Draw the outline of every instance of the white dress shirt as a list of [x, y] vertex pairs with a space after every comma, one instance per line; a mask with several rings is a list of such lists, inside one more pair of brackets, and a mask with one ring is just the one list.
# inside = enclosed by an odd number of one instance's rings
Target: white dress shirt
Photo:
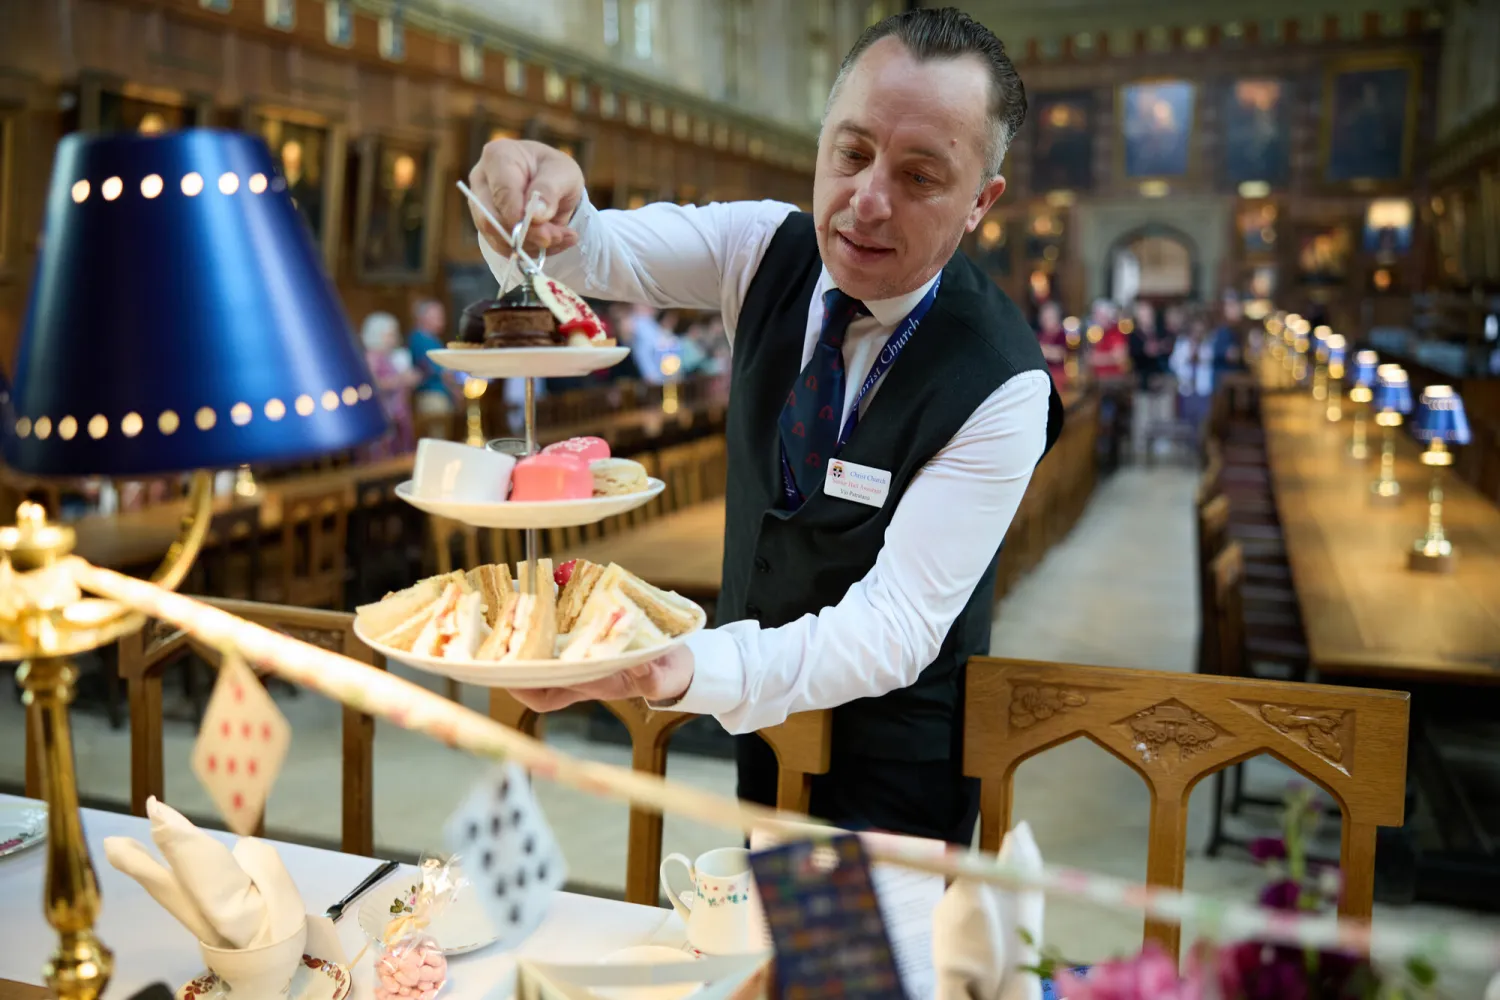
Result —
[[[699, 632], [687, 641], [695, 660], [694, 679], [675, 709], [716, 716], [730, 733], [745, 733], [780, 723], [791, 713], [828, 708], [909, 686], [930, 663], [1002, 541], [1044, 448], [1051, 380], [1042, 369], [1015, 375], [984, 401], [900, 496], [874, 567], [835, 604], [774, 629], [746, 620]], [[578, 245], [546, 259], [545, 270], [584, 295], [607, 300], [720, 311], [731, 345], [747, 288], [774, 233], [796, 206], [769, 201], [722, 203], [699, 207], [660, 203], [629, 211], [596, 209], [585, 199], [569, 224], [579, 235]], [[926, 291], [926, 286], [898, 299], [865, 302], [872, 315], [851, 322], [842, 348], [847, 374], [843, 420], [886, 340]], [[824, 268], [809, 306], [802, 365], [810, 359], [821, 332], [823, 292], [836, 286]], [[480, 240], [487, 261], [498, 276], [505, 274], [505, 260]], [[881, 387], [878, 381], [861, 403], [862, 412]]]

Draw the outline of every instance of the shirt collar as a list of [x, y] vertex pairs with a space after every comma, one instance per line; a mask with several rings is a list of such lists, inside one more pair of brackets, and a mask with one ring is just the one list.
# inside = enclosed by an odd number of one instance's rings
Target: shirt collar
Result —
[[[917, 289], [904, 295], [892, 298], [877, 300], [865, 300], [864, 304], [878, 323], [886, 327], [895, 327], [914, 309], [939, 276], [935, 275]], [[838, 287], [825, 265], [822, 269], [816, 292], [816, 298], [820, 299], [828, 291]]]

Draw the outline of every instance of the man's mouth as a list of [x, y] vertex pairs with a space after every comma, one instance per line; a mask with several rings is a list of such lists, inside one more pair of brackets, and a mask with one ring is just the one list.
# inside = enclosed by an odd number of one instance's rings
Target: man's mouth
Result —
[[837, 235], [847, 248], [861, 255], [879, 255], [891, 252], [892, 248], [877, 243], [857, 234], [853, 235], [838, 231]]

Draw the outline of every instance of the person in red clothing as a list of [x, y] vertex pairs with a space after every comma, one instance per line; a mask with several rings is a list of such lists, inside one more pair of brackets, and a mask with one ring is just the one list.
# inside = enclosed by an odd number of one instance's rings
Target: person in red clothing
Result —
[[1067, 350], [1067, 336], [1062, 324], [1062, 309], [1056, 301], [1046, 301], [1039, 307], [1037, 321], [1037, 334], [1044, 358], [1054, 382], [1060, 387], [1064, 386], [1067, 380], [1065, 369]]
[[1111, 300], [1100, 298], [1093, 304], [1088, 336], [1091, 346], [1089, 358], [1091, 369], [1098, 379], [1113, 379], [1123, 377], [1129, 370], [1129, 354], [1127, 338], [1119, 327], [1117, 307]]

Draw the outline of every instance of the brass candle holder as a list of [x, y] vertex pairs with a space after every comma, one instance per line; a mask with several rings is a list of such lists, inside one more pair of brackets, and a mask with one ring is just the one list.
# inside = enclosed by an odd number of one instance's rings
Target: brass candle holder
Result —
[[1345, 376], [1344, 362], [1346, 349], [1345, 339], [1341, 335], [1331, 334], [1324, 343], [1327, 353], [1327, 406], [1325, 410], [1325, 418], [1330, 422], [1339, 423], [1343, 418], [1342, 406], [1343, 398], [1342, 381]]
[[483, 430], [482, 411], [481, 400], [488, 386], [488, 380], [470, 376], [463, 382], [463, 394], [467, 402], [467, 417], [466, 444], [475, 447], [484, 447], [486, 439]]
[[[96, 1000], [105, 990], [113, 971], [113, 954], [92, 931], [100, 901], [95, 874], [81, 826], [74, 756], [68, 710], [74, 696], [77, 673], [72, 656], [104, 646], [143, 627], [145, 617], [112, 602], [85, 599], [58, 564], [72, 553], [76, 535], [71, 527], [49, 524], [42, 506], [28, 502], [19, 506], [14, 527], [0, 528], [0, 604], [0, 658], [22, 660], [16, 675], [22, 688], [28, 738], [38, 769], [39, 788], [27, 787], [28, 794], [39, 794], [48, 805], [48, 831], [44, 902], [45, 917], [58, 934], [59, 946], [43, 965], [44, 981], [59, 1000]], [[151, 580], [173, 590], [182, 582], [201, 548], [213, 514], [213, 480], [208, 471], [194, 473], [187, 510], [179, 535]]]
[[1379, 365], [1374, 395], [1374, 404], [1377, 411], [1375, 422], [1385, 429], [1379, 476], [1371, 485], [1372, 496], [1378, 501], [1391, 502], [1399, 500], [1401, 488], [1394, 475], [1396, 430], [1404, 421], [1404, 414], [1412, 410], [1408, 375], [1398, 364]]
[[1369, 456], [1367, 429], [1370, 407], [1373, 397], [1373, 386], [1377, 378], [1378, 366], [1378, 355], [1373, 351], [1366, 350], [1356, 353], [1353, 377], [1354, 385], [1349, 394], [1350, 399], [1354, 406], [1354, 415], [1348, 456], [1355, 461], [1366, 461]]
[[1453, 461], [1453, 454], [1449, 446], [1467, 444], [1471, 439], [1470, 429], [1461, 399], [1449, 385], [1432, 385], [1423, 392], [1417, 414], [1413, 422], [1413, 431], [1418, 438], [1427, 440], [1428, 447], [1421, 457], [1422, 463], [1432, 469], [1432, 480], [1428, 497], [1428, 523], [1425, 535], [1417, 541], [1408, 555], [1408, 564], [1413, 569], [1432, 572], [1449, 572], [1454, 568], [1455, 548], [1446, 536], [1442, 520], [1443, 484], [1446, 471]]
[[1315, 400], [1321, 402], [1328, 398], [1328, 380], [1329, 376], [1328, 365], [1330, 354], [1326, 340], [1332, 335], [1329, 326], [1320, 325], [1313, 330], [1313, 352], [1315, 365], [1313, 374], [1312, 395]]

